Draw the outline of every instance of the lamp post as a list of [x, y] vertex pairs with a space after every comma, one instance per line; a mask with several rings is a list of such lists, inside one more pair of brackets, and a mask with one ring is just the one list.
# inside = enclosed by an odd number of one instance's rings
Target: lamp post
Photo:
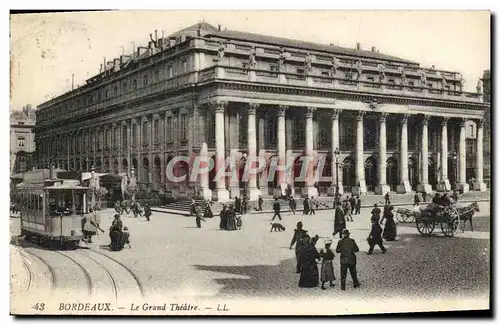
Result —
[[338, 180], [339, 168], [339, 158], [340, 152], [338, 148], [336, 148], [334, 152], [335, 159], [336, 173], [335, 193], [335, 202], [337, 203], [339, 195], [339, 184]]
[[455, 151], [452, 156], [453, 161], [454, 165], [454, 176], [455, 174], [454, 181], [454, 186], [455, 190], [457, 186], [458, 172], [458, 159], [457, 152]]

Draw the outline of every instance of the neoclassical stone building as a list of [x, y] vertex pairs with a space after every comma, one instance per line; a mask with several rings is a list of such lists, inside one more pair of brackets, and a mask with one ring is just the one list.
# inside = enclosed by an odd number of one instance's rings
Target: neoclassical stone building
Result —
[[[206, 23], [199, 23], [167, 37], [152, 36], [147, 48], [139, 47], [135, 53], [104, 62], [99, 74], [87, 80], [87, 84], [40, 105], [37, 113], [36, 140], [41, 165], [55, 164], [64, 169], [88, 171], [93, 164], [98, 171], [121, 173], [135, 169], [140, 182], [168, 195], [210, 197], [222, 201], [248, 190], [252, 199], [281, 191], [289, 184], [296, 194], [317, 195], [333, 195], [337, 182], [341, 192], [374, 193], [442, 190], [454, 188], [469, 190], [466, 174], [466, 124], [475, 124], [476, 161], [474, 190], [486, 190], [482, 179], [484, 106], [481, 93], [463, 92], [461, 73], [422, 67], [417, 63], [380, 53], [375, 47], [370, 50], [351, 49], [216, 28]], [[181, 175], [188, 173], [192, 167], [191, 160], [201, 154], [220, 159], [231, 155], [236, 161], [237, 176], [213, 180], [214, 172], [207, 176], [176, 183], [168, 181], [165, 171], [167, 164], [179, 155], [190, 157], [188, 162], [175, 163], [174, 174]], [[290, 173], [278, 172], [270, 178], [268, 167], [246, 183], [239, 180], [247, 158], [254, 155], [264, 158], [268, 166], [273, 162], [293, 166]], [[315, 164], [322, 160], [323, 168], [315, 168], [310, 173], [333, 178], [328, 181], [297, 181], [303, 155], [315, 156]]]

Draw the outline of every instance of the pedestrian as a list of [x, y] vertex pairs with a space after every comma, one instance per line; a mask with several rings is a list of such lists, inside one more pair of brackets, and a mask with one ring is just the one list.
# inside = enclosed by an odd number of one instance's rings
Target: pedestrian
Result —
[[130, 234], [129, 230], [127, 226], [126, 225], [123, 229], [123, 247], [126, 243], [130, 249], [131, 248], [130, 239]]
[[352, 195], [349, 201], [351, 206], [351, 211], [355, 212], [353, 211], [355, 211], [356, 200], [357, 199], [353, 196]]
[[202, 216], [201, 208], [197, 203], [195, 206], [195, 210], [196, 222], [197, 228], [201, 228], [201, 221], [205, 221], [205, 220]]
[[289, 207], [291, 212], [295, 215], [296, 211], [296, 202], [292, 195], [289, 200]]
[[318, 270], [317, 261], [320, 257], [315, 247], [311, 242], [310, 238], [306, 235], [303, 239], [303, 246], [300, 252], [301, 267], [300, 274], [299, 283], [299, 287], [308, 288], [317, 287], [319, 283], [319, 275]]
[[306, 197], [303, 202], [303, 214], [308, 215], [310, 210], [310, 203], [308, 197]]
[[274, 214], [272, 219], [270, 220], [274, 220], [277, 215], [279, 219], [279, 220], [283, 220], [282, 219], [280, 215], [280, 204], [277, 197], [275, 200], [273, 204], [273, 208]]
[[245, 195], [244, 194], [242, 201], [242, 205], [241, 212], [242, 214], [246, 214], [247, 213], [248, 203], [248, 197]]
[[220, 229], [223, 230], [227, 230], [227, 215], [228, 209], [227, 211], [227, 206], [224, 204], [220, 213]]
[[423, 202], [426, 202], [427, 194], [425, 190], [422, 192], [422, 198]]
[[144, 216], [146, 217], [147, 221], [150, 221], [150, 218], [152, 214], [151, 208], [149, 207], [148, 203], [145, 203], [144, 210]]
[[88, 213], [85, 215], [83, 228], [84, 240], [88, 243], [92, 243], [92, 237], [97, 234], [98, 229], [100, 226], [100, 216], [96, 211], [91, 208], [90, 208]]
[[315, 216], [315, 205], [317, 204], [314, 199], [315, 198], [311, 197], [310, 202], [310, 208], [309, 206], [310, 210], [309, 213], [310, 215], [314, 214]]
[[236, 211], [232, 204], [231, 206], [230, 204], [227, 214], [227, 226], [226, 230], [232, 231], [237, 229], [236, 222]]
[[119, 200], [117, 201], [116, 202], [114, 208], [116, 212], [117, 213], [121, 215], [122, 213], [121, 205]]
[[347, 221], [353, 221], [353, 218], [351, 212], [351, 203], [349, 199], [346, 199], [344, 202], [344, 211], [346, 218]]
[[[392, 213], [393, 207], [394, 206], [389, 206], [385, 214], [383, 215], [383, 219], [386, 219], [385, 225], [383, 233], [383, 238], [387, 241], [396, 241], [397, 231], [396, 225], [394, 219], [394, 214]], [[381, 222], [382, 224], [382, 219]]]
[[459, 198], [458, 191], [454, 191], [453, 194], [453, 196], [452, 196], [455, 203], [457, 203]]
[[123, 224], [120, 218], [120, 214], [115, 214], [114, 219], [110, 228], [109, 234], [111, 242], [109, 246], [113, 251], [120, 251], [123, 247], [123, 233], [122, 235]]
[[385, 204], [390, 201], [390, 196], [388, 191], [385, 196]]
[[298, 222], [296, 227], [298, 228], [294, 230], [294, 234], [290, 244], [289, 249], [291, 249], [295, 244], [296, 265], [296, 273], [300, 273], [301, 269], [300, 252], [303, 245], [303, 239], [307, 234], [307, 230], [303, 230], [303, 224], [302, 222]]
[[350, 233], [348, 229], [344, 229], [342, 239], [340, 239], [338, 243], [336, 248], [336, 252], [340, 254], [341, 280], [341, 290], [346, 290], [346, 285], [347, 271], [349, 271], [353, 281], [354, 288], [360, 287], [360, 284], [357, 276], [356, 263], [356, 257], [355, 253], [359, 252], [359, 248], [356, 243], [355, 240], [350, 238]]
[[289, 184], [287, 185], [286, 194], [286, 198], [289, 199], [291, 198], [292, 192], [291, 185]]
[[371, 231], [368, 238], [367, 239], [369, 246], [369, 250], [366, 254], [372, 254], [374, 249], [375, 245], [378, 245], [382, 251], [382, 253], [386, 253], [386, 249], [383, 245], [382, 234], [382, 229], [379, 223], [374, 220], [372, 220], [372, 226]]
[[262, 211], [263, 207], [262, 209], [263, 202], [263, 198], [260, 196], [259, 195], [258, 202], [258, 211]]
[[359, 196], [357, 196], [355, 208], [355, 214], [359, 215], [360, 214], [361, 204], [361, 198], [360, 200]]
[[335, 209], [334, 222], [334, 229], [333, 236], [334, 238], [337, 233], [339, 234], [339, 238], [342, 238], [342, 231], [347, 228], [346, 227], [346, 222], [344, 214], [344, 212], [341, 206], [337, 206]]
[[190, 211], [190, 216], [192, 216], [196, 214], [196, 202], [194, 198], [191, 198]]
[[378, 222], [380, 221], [380, 217], [381, 211], [378, 207], [378, 206], [375, 202], [374, 207], [371, 212], [371, 218], [372, 222], [374, 219], [377, 223]]
[[415, 206], [419, 204], [420, 203], [420, 199], [418, 194], [417, 192], [414, 196], [414, 204]]
[[213, 218], [213, 213], [211, 209], [211, 205], [209, 201], [206, 201], [205, 206], [205, 208], [203, 216], [205, 218]]
[[241, 213], [241, 201], [239, 197], [237, 195], [235, 198], [234, 209], [235, 209], [235, 213]]
[[122, 208], [123, 206], [122, 210], [125, 210], [125, 212], [129, 218], [131, 209], [131, 204], [129, 200], [124, 200], [122, 203]]
[[332, 240], [328, 239], [325, 242], [325, 248], [320, 251], [320, 257], [322, 258], [321, 273], [321, 283], [322, 281], [321, 288], [322, 290], [326, 290], [325, 285], [326, 282], [329, 282], [330, 287], [333, 287], [335, 278], [333, 266], [333, 260], [335, 255], [331, 249]]

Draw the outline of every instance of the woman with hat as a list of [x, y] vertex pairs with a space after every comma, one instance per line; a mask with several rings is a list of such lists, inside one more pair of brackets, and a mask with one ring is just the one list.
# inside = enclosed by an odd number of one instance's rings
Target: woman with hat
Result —
[[296, 262], [297, 260], [296, 267], [296, 273], [300, 273], [301, 271], [300, 252], [303, 245], [303, 238], [308, 235], [307, 234], [307, 230], [305, 230], [304, 231], [302, 222], [299, 221], [297, 224], [297, 229], [294, 230], [294, 234], [289, 248], [290, 248], [291, 250], [295, 243], [295, 248]]
[[387, 241], [395, 241], [396, 239], [397, 232], [396, 225], [394, 219], [394, 215], [392, 211], [394, 208], [393, 206], [389, 206], [387, 210], [382, 219], [383, 221], [384, 217], [386, 220], [384, 229], [383, 234], [383, 238]]
[[109, 234], [111, 242], [110, 246], [111, 250], [116, 251], [120, 251], [123, 247], [122, 234], [123, 224], [120, 218], [120, 214], [115, 214], [114, 219], [110, 228], [110, 230]]
[[309, 288], [318, 286], [319, 282], [319, 276], [318, 272], [317, 261], [320, 257], [316, 249], [310, 240], [310, 237], [306, 235], [303, 239], [303, 246], [300, 253], [301, 269], [299, 283], [299, 287], [304, 287]]
[[237, 229], [236, 224], [236, 212], [233, 206], [234, 205], [230, 205], [227, 214], [227, 225], [226, 230], [235, 230]]
[[321, 288], [322, 290], [326, 290], [325, 285], [326, 282], [330, 282], [330, 287], [334, 286], [333, 282], [335, 278], [333, 266], [333, 260], [335, 255], [331, 249], [332, 240], [328, 239], [325, 242], [325, 248], [320, 250], [320, 255], [322, 259], [321, 272], [321, 283], [322, 281]]

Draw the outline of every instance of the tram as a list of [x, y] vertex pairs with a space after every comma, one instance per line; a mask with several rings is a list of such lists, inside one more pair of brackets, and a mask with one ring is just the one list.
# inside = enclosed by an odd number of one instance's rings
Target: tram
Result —
[[82, 228], [82, 220], [87, 212], [87, 195], [89, 188], [81, 185], [80, 179], [61, 179], [57, 178], [57, 172], [52, 168], [29, 171], [23, 174], [23, 182], [17, 185], [19, 195], [21, 222], [21, 235], [38, 243], [45, 241], [57, 242], [63, 246], [76, 246], [83, 237]]

